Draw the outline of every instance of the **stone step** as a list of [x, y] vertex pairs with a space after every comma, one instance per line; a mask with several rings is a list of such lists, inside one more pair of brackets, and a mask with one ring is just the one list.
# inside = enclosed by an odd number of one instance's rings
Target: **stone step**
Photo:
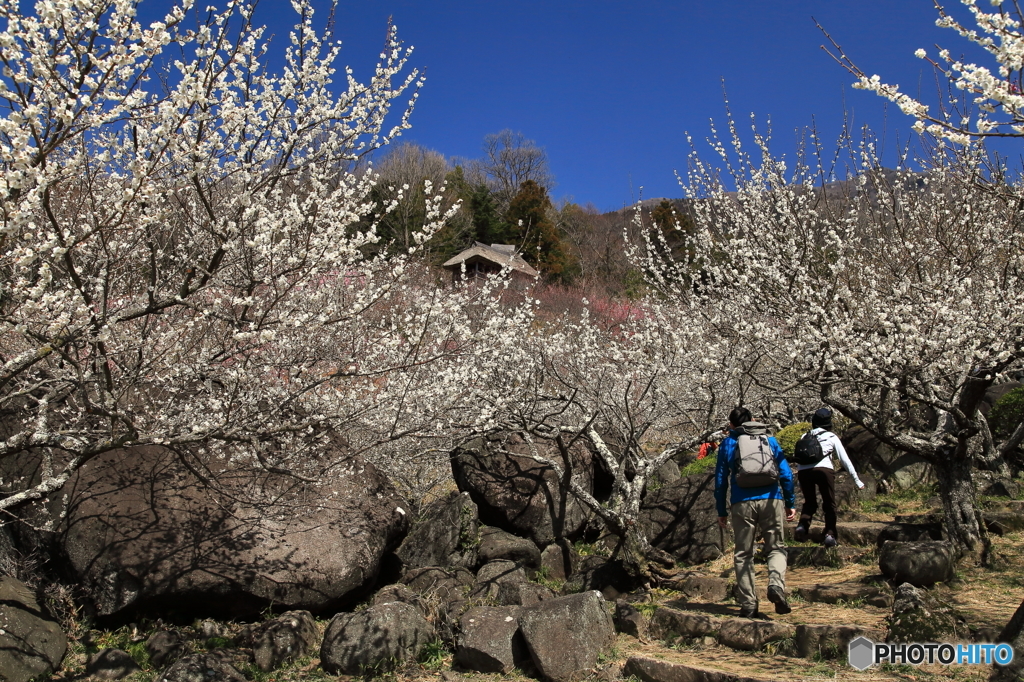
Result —
[[643, 682], [772, 682], [769, 678], [752, 677], [690, 664], [673, 662], [646, 657], [635, 656], [628, 659], [623, 669], [623, 677], [634, 676]]
[[995, 534], [1000, 535], [1015, 531], [1024, 530], [1024, 511], [1009, 510], [1007, 511], [986, 511], [983, 515], [983, 519], [987, 530]]
[[852, 602], [861, 601], [865, 604], [882, 608], [891, 608], [893, 599], [892, 594], [883, 588], [854, 582], [833, 584], [818, 584], [811, 586], [803, 586], [795, 588], [793, 592], [807, 602], [834, 604], [841, 602]]
[[944, 519], [944, 513], [940, 510], [934, 510], [924, 513], [902, 514], [894, 515], [894, 521], [899, 524], [941, 524]]
[[832, 624], [805, 624], [795, 625], [780, 621], [718, 616], [706, 613], [685, 611], [668, 607], [660, 607], [651, 619], [650, 632], [652, 637], [663, 639], [675, 637], [698, 638], [713, 638], [718, 644], [742, 651], [759, 651], [772, 642], [781, 642], [787, 650], [779, 652], [792, 656], [807, 657], [820, 656], [837, 658], [845, 654], [849, 642], [862, 635], [874, 641], [882, 641], [883, 633], [877, 629], [854, 625]]
[[834, 548], [828, 548], [820, 546], [796, 545], [787, 547], [787, 566], [792, 567], [807, 567], [840, 568], [850, 563], [854, 563], [870, 551], [870, 548], [858, 547], [853, 547], [841, 545]]
[[[837, 524], [838, 541], [842, 544], [849, 545], [872, 546], [876, 545], [878, 536], [890, 525], [884, 522], [858, 521], [850, 521]], [[808, 539], [813, 542], [820, 543], [824, 541], [824, 526], [820, 524], [811, 526]], [[787, 540], [794, 540], [795, 524], [785, 526], [785, 536]]]
[[[871, 547], [880, 545], [887, 540], [906, 541], [937, 540], [942, 538], [942, 522], [919, 523], [897, 522], [849, 521], [837, 523], [838, 542], [842, 545]], [[820, 524], [811, 527], [808, 537], [810, 542], [821, 543], [824, 539], [824, 526]], [[786, 525], [785, 536], [787, 540], [794, 540], [795, 525]]]

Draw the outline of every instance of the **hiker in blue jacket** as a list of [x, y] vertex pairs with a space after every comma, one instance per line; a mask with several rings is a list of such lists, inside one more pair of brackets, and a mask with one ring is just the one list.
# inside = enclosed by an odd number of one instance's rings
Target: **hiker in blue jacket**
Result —
[[741, 606], [740, 617], [760, 617], [754, 581], [754, 544], [759, 535], [764, 536], [769, 574], [768, 598], [775, 606], [776, 613], [784, 614], [792, 611], [785, 597], [785, 579], [787, 557], [784, 540], [784, 519], [791, 522], [796, 516], [793, 476], [782, 449], [773, 437], [766, 436], [771, 459], [774, 463], [773, 482], [755, 487], [746, 487], [737, 484], [737, 473], [739, 469], [739, 438], [747, 433], [743, 427], [752, 421], [752, 415], [747, 408], [736, 408], [729, 415], [731, 430], [718, 449], [715, 495], [719, 525], [726, 529], [728, 520], [726, 499], [731, 485], [731, 514], [735, 540], [734, 562], [737, 579], [737, 600]]

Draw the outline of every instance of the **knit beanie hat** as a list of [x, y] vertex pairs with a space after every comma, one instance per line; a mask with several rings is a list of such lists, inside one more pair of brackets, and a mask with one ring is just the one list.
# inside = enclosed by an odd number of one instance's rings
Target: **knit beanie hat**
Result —
[[811, 420], [812, 428], [831, 428], [833, 413], [829, 408], [820, 408], [812, 415]]

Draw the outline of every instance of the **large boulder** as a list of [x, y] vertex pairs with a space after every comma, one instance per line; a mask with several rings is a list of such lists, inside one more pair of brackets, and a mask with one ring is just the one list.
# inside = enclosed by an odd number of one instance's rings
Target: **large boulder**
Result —
[[0, 575], [0, 678], [7, 682], [23, 682], [55, 672], [59, 668], [67, 650], [67, 639], [56, 622], [41, 608], [34, 595], [22, 582], [10, 577]]
[[881, 572], [896, 583], [909, 583], [916, 586], [928, 587], [936, 583], [949, 581], [954, 577], [956, 556], [950, 543], [939, 541], [909, 542], [900, 542], [888, 541], [883, 544], [879, 552], [879, 565]]
[[600, 653], [612, 644], [615, 636], [615, 628], [611, 617], [605, 607], [605, 600], [595, 590], [544, 601], [535, 605], [521, 608], [519, 618], [520, 628], [534, 664], [543, 678], [557, 682], [567, 682], [572, 679], [577, 679], [582, 673], [595, 667]]
[[468, 670], [487, 673], [508, 673], [517, 667], [522, 668], [530, 660], [522, 636], [519, 632], [518, 613], [519, 609], [515, 607], [492, 607], [482, 606], [469, 609], [463, 615], [460, 622], [460, 633], [454, 657], [455, 664]]
[[428, 566], [459, 566], [471, 569], [478, 564], [477, 552], [479, 547], [479, 521], [476, 507], [468, 493], [455, 493], [426, 507], [420, 518], [415, 522], [396, 553], [405, 571]]
[[497, 528], [486, 526], [480, 528], [479, 560], [482, 565], [497, 560], [507, 560], [515, 562], [523, 566], [532, 572], [540, 568], [541, 562], [541, 552], [531, 540], [517, 536]]
[[[530, 446], [518, 435], [506, 433], [477, 439], [454, 451], [452, 459], [453, 475], [460, 491], [468, 492], [477, 506], [482, 522], [530, 539], [539, 546], [546, 546], [559, 538], [576, 539], [584, 532], [591, 514], [587, 507], [568, 492], [554, 469], [540, 464], [530, 456]], [[572, 474], [589, 492], [593, 489], [594, 465], [592, 454], [579, 442], [572, 447], [568, 464], [555, 447], [543, 448], [541, 453], [559, 464], [566, 473], [567, 466]]]
[[322, 667], [327, 673], [353, 675], [387, 672], [403, 664], [416, 659], [423, 648], [437, 637], [434, 629], [414, 606], [398, 602], [377, 605], [355, 613], [339, 613], [331, 621], [325, 633], [320, 653]]
[[110, 451], [86, 463], [53, 499], [27, 513], [60, 520], [53, 539], [56, 556], [66, 557], [65, 570], [78, 581], [97, 616], [152, 609], [194, 610], [219, 615], [256, 615], [272, 603], [278, 607], [324, 610], [354, 601], [375, 580], [382, 557], [408, 528], [402, 501], [375, 468], [355, 458], [342, 464], [317, 483], [305, 483], [293, 477], [246, 469], [226, 460], [200, 460], [160, 447], [148, 446]]
[[882, 442], [863, 427], [854, 426], [844, 432], [841, 439], [846, 450], [859, 474], [863, 477], [870, 474], [880, 483], [890, 488], [903, 489], [934, 483], [936, 478], [933, 466], [928, 462], [916, 456], [897, 450]]
[[641, 506], [640, 523], [652, 545], [674, 556], [677, 560], [691, 564], [701, 563], [723, 556], [723, 534], [717, 523], [717, 514], [714, 497], [714, 478], [712, 474], [698, 474], [681, 478], [666, 484], [653, 491], [649, 490]]

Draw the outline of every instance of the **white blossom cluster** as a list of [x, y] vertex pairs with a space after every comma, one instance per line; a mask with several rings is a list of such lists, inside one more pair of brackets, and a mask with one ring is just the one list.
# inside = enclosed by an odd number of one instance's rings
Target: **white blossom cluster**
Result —
[[[973, 551], [981, 547], [971, 474], [974, 464], [1006, 471], [1005, 456], [1024, 435], [1024, 424], [1007, 440], [997, 444], [978, 405], [991, 382], [1012, 377], [1024, 367], [1024, 263], [1021, 184], [993, 174], [984, 154], [949, 154], [938, 148], [913, 171], [904, 157], [898, 169], [883, 168], [870, 136], [857, 143], [846, 139], [838, 155], [827, 155], [814, 137], [809, 157], [799, 157], [793, 169], [771, 155], [769, 138], [755, 133], [754, 153], [747, 153], [736, 125], [730, 120], [730, 141], [711, 140], [729, 171], [726, 176], [694, 154], [682, 185], [697, 229], [689, 241], [688, 257], [677, 261], [650, 240], [641, 252], [652, 282], [666, 298], [700, 303], [709, 331], [735, 342], [735, 354], [721, 359], [735, 380], [745, 376], [769, 396], [803, 398], [804, 411], [824, 402], [889, 445], [934, 463], [951, 536], [958, 547]], [[832, 170], [844, 164], [848, 172], [838, 176]]]
[[977, 27], [972, 28], [957, 20], [937, 4], [939, 15], [936, 26], [951, 29], [986, 52], [991, 60], [989, 66], [963, 60], [947, 49], [940, 49], [935, 57], [930, 57], [925, 49], [917, 49], [914, 55], [931, 63], [939, 75], [947, 79], [951, 86], [950, 93], [936, 110], [902, 91], [898, 85], [883, 82], [880, 76], [863, 73], [833, 40], [834, 57], [858, 78], [852, 87], [872, 91], [896, 104], [902, 112], [915, 118], [914, 129], [959, 144], [968, 144], [972, 139], [997, 136], [1024, 136], [1024, 43], [1024, 18], [1017, 4], [998, 0], [991, 2], [996, 11], [987, 12], [979, 8], [976, 0], [960, 0], [970, 13]]
[[[437, 437], [486, 422], [489, 414], [476, 408], [476, 382], [530, 323], [532, 304], [501, 304], [494, 285], [445, 291], [416, 263], [417, 246], [398, 256], [366, 256], [379, 239], [372, 200], [373, 173], [356, 172], [354, 161], [404, 131], [423, 78], [407, 66], [409, 55], [391, 28], [373, 75], [366, 83], [336, 66], [340, 46], [315, 30], [310, 2], [293, 1], [298, 17], [279, 75], [266, 69], [264, 29], [252, 25], [252, 4], [231, 0], [224, 10], [192, 14], [188, 0], [148, 27], [138, 23], [135, 0], [41, 0], [28, 12], [18, 0], [2, 0], [0, 43], [0, 374], [0, 463], [17, 460], [27, 479], [3, 481], [2, 509], [52, 493], [89, 458], [118, 446], [154, 444], [176, 449], [206, 466], [251, 467], [308, 478], [343, 474], [355, 456], [414, 435]], [[414, 241], [420, 245], [449, 218], [436, 188], [426, 187], [426, 222]]]

